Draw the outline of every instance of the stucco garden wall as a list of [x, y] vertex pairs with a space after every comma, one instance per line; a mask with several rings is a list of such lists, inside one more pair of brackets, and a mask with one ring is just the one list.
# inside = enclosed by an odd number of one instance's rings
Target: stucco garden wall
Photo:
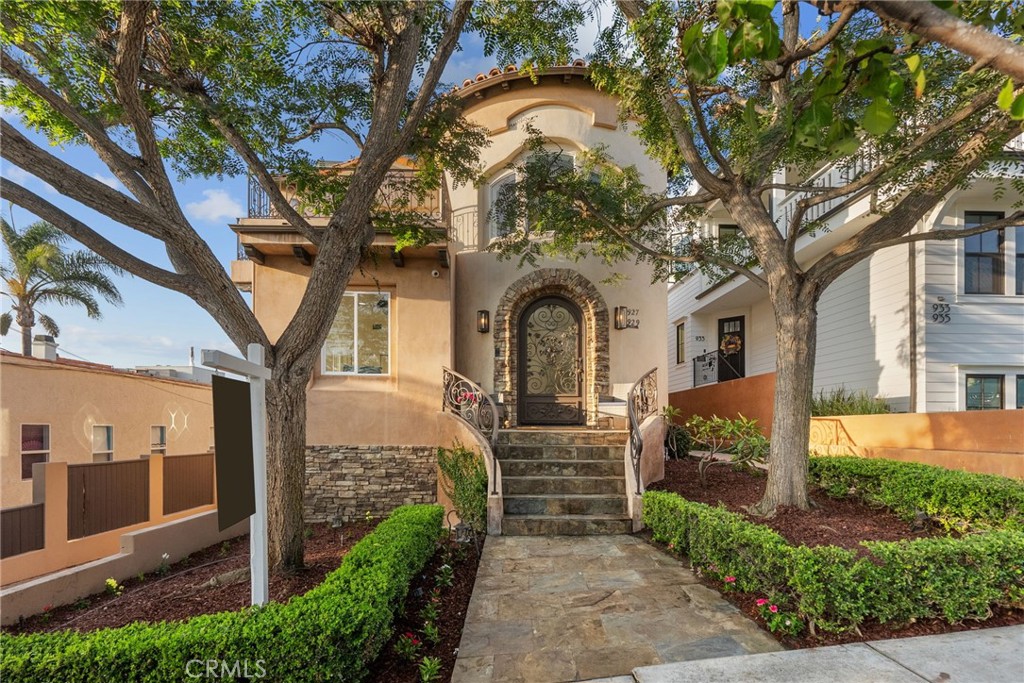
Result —
[[91, 463], [93, 426], [111, 425], [114, 429], [113, 460], [133, 460], [151, 452], [151, 427], [165, 426], [167, 455], [206, 453], [212, 448], [212, 398], [210, 385], [140, 375], [95, 364], [61, 360], [51, 361], [4, 353], [0, 357], [0, 472], [2, 507], [7, 508], [32, 503], [32, 480], [21, 478], [21, 425], [49, 424], [50, 462]]

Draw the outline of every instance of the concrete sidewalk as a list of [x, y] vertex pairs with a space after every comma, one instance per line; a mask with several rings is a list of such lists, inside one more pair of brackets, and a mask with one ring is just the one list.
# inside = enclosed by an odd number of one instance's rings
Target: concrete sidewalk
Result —
[[919, 683], [1021, 683], [1024, 679], [1024, 626], [1012, 626], [929, 636], [877, 641], [819, 648], [699, 660], [635, 668], [632, 675], [600, 680], [604, 683]]

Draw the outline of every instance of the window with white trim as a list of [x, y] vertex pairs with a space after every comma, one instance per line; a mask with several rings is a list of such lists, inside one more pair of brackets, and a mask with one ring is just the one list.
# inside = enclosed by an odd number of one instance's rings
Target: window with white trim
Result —
[[107, 425], [94, 425], [92, 431], [92, 458], [93, 462], [108, 462], [113, 460], [114, 440], [113, 426]]
[[385, 292], [346, 292], [344, 296], [323, 348], [322, 372], [327, 375], [390, 375], [390, 294]]
[[50, 451], [50, 440], [49, 425], [41, 424], [22, 424], [21, 429], [21, 479], [25, 480], [32, 479], [32, 470], [35, 463], [48, 463]]
[[[509, 234], [510, 226], [506, 225], [507, 221], [503, 220], [507, 214], [503, 211], [499, 211], [499, 200], [509, 201], [506, 197], [513, 197], [516, 190], [517, 178], [515, 171], [509, 171], [497, 175], [488, 187], [488, 239], [492, 240]], [[571, 153], [560, 153], [555, 161], [556, 174], [562, 170], [572, 171], [575, 167], [576, 161], [575, 155]], [[598, 174], [592, 174], [591, 178], [594, 183], [599, 181]]]
[[150, 439], [151, 443], [150, 450], [150, 455], [166, 455], [166, 426], [162, 425], [153, 425], [150, 431]]
[[[969, 236], [963, 239], [964, 263], [964, 294], [1002, 294], [1006, 291], [1005, 282], [1006, 265], [1004, 252], [1005, 232], [1003, 228]], [[964, 213], [964, 228], [970, 229], [1004, 217], [1003, 212], [983, 212], [973, 211]]]

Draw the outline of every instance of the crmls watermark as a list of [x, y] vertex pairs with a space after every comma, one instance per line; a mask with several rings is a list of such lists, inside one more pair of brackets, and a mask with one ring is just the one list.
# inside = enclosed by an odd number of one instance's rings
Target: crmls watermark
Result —
[[231, 661], [210, 659], [206, 660], [194, 659], [188, 661], [185, 667], [185, 672], [188, 677], [194, 679], [203, 678], [236, 680], [240, 678], [249, 680], [265, 678], [267, 674], [265, 666], [265, 660], [239, 660]]

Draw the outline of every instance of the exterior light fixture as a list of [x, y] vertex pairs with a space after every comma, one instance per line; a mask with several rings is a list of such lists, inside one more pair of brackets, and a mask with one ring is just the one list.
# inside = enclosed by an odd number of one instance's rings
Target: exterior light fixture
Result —
[[618, 306], [614, 308], [614, 328], [617, 330], [622, 330], [627, 328], [627, 316], [628, 308], [623, 306]]
[[477, 330], [481, 333], [486, 333], [490, 331], [489, 310], [477, 310]]

